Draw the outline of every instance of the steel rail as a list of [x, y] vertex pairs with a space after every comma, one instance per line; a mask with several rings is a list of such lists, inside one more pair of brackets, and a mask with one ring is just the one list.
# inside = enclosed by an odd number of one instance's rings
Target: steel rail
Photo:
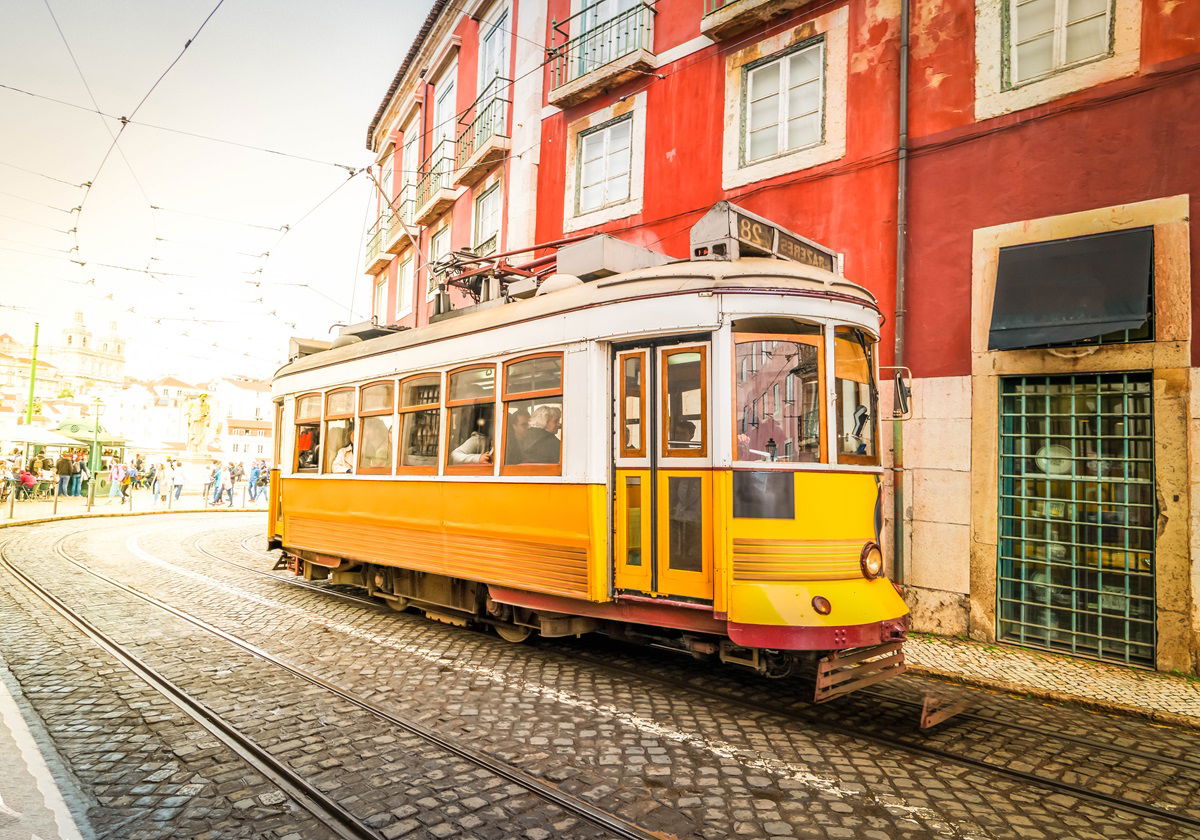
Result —
[[348, 840], [381, 840], [382, 836], [323, 793], [194, 697], [113, 640], [91, 622], [35, 581], [11, 561], [8, 552], [10, 539], [0, 546], [0, 563], [26, 588], [113, 658], [181, 709], [244, 761], [284, 791], [301, 807], [341, 838]]
[[[695, 686], [595, 659], [587, 654], [565, 652], [561, 647], [554, 651], [566, 658], [585, 662], [611, 672], [634, 677], [676, 689], [681, 689], [706, 698], [736, 705], [751, 711], [764, 712], [811, 725], [831, 733], [849, 735], [879, 746], [900, 749], [969, 766], [974, 769], [1001, 774], [1026, 784], [1048, 787], [1081, 799], [1191, 828], [1200, 828], [1200, 819], [1155, 806], [1130, 800], [974, 758], [926, 744], [888, 738], [859, 727], [846, 728], [819, 720], [795, 710], [773, 704], [759, 704], [722, 692]], [[1090, 742], [1084, 738], [1053, 733], [1054, 737], [1107, 751], [1125, 754], [1153, 761], [1159, 764], [1173, 763], [1182, 769], [1200, 769], [1200, 765], [1185, 760], [1175, 761], [1150, 753], [1098, 742]], [[299, 585], [304, 583], [263, 572], [274, 580], [290, 585]], [[1034, 734], [1043, 735], [1047, 733], [1034, 727], [1021, 727]], [[887, 696], [888, 701], [904, 704], [911, 702]], [[211, 557], [216, 555], [197, 545], [201, 552]], [[326, 592], [331, 591], [307, 584], [311, 588]], [[987, 722], [1001, 726], [988, 718], [981, 718]], [[225, 561], [243, 568], [250, 568], [230, 561]], [[871, 694], [878, 698], [886, 695]]]
[[[659, 840], [659, 836], [600, 809], [529, 774], [414, 721], [402, 717], [323, 678], [292, 664], [248, 642], [201, 619], [93, 569], [66, 553], [61, 544], [74, 535], [69, 534], [57, 539], [53, 550], [64, 560], [88, 574], [189, 623], [297, 677], [326, 690], [345, 701], [409, 733], [529, 791], [540, 798], [616, 836], [630, 840]], [[29, 579], [4, 556], [4, 563], [25, 581]], [[265, 751], [238, 733], [238, 737], [266, 756]], [[369, 833], [353, 836], [377, 839], [381, 836], [369, 828]]]

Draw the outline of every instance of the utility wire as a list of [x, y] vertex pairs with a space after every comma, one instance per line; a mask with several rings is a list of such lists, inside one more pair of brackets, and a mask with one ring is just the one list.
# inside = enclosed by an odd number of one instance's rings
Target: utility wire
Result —
[[81, 208], [77, 207], [69, 210], [13, 193], [0, 191], [0, 195], [2, 195], [14, 198], [60, 212], [69, 215], [78, 211]]
[[91, 185], [86, 183], [81, 184], [75, 183], [20, 166], [2, 161], [0, 161], [0, 166], [8, 167], [15, 170], [20, 171], [53, 181], [68, 186], [76, 188], [85, 188]]

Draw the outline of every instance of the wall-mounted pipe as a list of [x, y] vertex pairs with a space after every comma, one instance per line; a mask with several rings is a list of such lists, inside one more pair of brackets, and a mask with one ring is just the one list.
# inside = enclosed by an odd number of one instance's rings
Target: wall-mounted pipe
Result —
[[[908, 130], [908, 73], [910, 30], [910, 0], [901, 0], [899, 67], [897, 182], [897, 198], [894, 341], [893, 365], [900, 367], [905, 365], [906, 290], [907, 198]], [[898, 395], [893, 396], [893, 437], [893, 579], [898, 583], [905, 583], [905, 558], [903, 424], [899, 419], [902, 413]]]

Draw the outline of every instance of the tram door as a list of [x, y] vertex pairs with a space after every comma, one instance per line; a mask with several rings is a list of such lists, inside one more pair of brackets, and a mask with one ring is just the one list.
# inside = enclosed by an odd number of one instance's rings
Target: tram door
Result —
[[713, 598], [712, 482], [710, 428], [710, 345], [706, 342], [675, 342], [618, 348], [614, 354], [614, 455], [615, 477], [613, 561], [615, 589], [622, 593], [707, 602]]

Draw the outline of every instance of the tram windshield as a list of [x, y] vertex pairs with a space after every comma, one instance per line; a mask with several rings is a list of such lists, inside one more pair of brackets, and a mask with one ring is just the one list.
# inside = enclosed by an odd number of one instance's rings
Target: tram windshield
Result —
[[846, 326], [838, 326], [835, 332], [835, 396], [837, 412], [838, 455], [840, 462], [874, 464], [879, 462], [876, 441], [877, 411], [877, 391], [873, 374], [874, 338], [861, 330]]
[[749, 334], [736, 336], [736, 457], [737, 461], [800, 462], [817, 462], [821, 460], [822, 396], [821, 380], [822, 332], [820, 326], [796, 324], [798, 334], [782, 335]]

